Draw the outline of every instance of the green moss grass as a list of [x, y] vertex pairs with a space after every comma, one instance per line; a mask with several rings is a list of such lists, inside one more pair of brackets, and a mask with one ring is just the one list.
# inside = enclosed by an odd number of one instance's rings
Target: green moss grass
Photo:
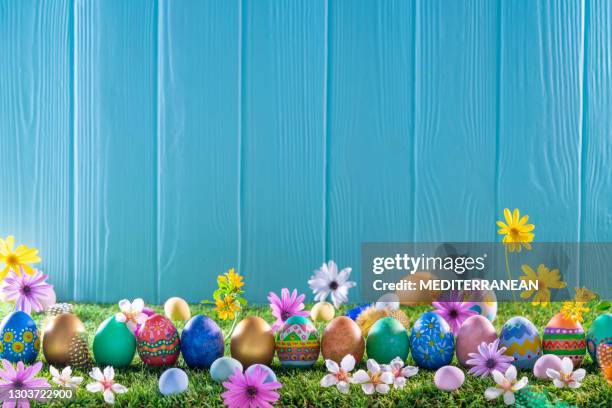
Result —
[[[393, 390], [387, 395], [366, 396], [357, 385], [353, 385], [350, 395], [342, 395], [334, 388], [321, 388], [318, 383], [326, 371], [321, 357], [313, 369], [281, 369], [276, 358], [272, 366], [282, 384], [280, 406], [287, 407], [405, 407], [419, 406], [426, 407], [458, 407], [503, 406], [502, 399], [492, 402], [486, 401], [483, 396], [485, 389], [493, 384], [491, 378], [481, 379], [466, 375], [466, 382], [457, 392], [448, 393], [437, 390], [433, 383], [434, 371], [420, 370], [418, 375], [409, 379], [406, 387], [401, 390]], [[207, 370], [192, 370], [186, 367], [181, 356], [178, 366], [186, 370], [190, 380], [189, 390], [179, 396], [165, 397], [158, 392], [157, 381], [163, 369], [144, 366], [136, 356], [130, 368], [116, 369], [116, 380], [129, 388], [129, 393], [117, 396], [116, 406], [143, 407], [213, 407], [222, 406], [222, 385], [212, 381]], [[589, 372], [581, 388], [576, 390], [558, 389], [548, 382], [536, 379], [530, 372], [523, 372], [528, 376], [530, 384], [540, 390], [547, 390], [552, 398], [557, 398], [581, 407], [612, 407], [612, 386], [608, 385], [598, 368], [587, 355], [583, 367]], [[529, 303], [501, 304], [495, 325], [498, 330], [505, 320], [515, 315], [527, 316], [541, 331], [554, 312], [559, 310], [560, 304], [552, 305], [545, 309], [532, 307]], [[87, 327], [90, 343], [97, 327], [103, 320], [117, 311], [116, 305], [77, 305], [75, 311]], [[82, 385], [69, 405], [75, 407], [92, 407], [104, 405], [101, 394], [90, 394]], [[246, 313], [250, 315], [259, 315], [269, 322], [273, 320], [267, 307], [250, 307]], [[403, 308], [413, 322], [422, 313], [431, 308], [423, 307]], [[213, 314], [208, 306], [192, 305], [192, 313]], [[592, 312], [585, 316], [586, 324], [594, 319], [596, 313]], [[221, 322], [222, 329], [228, 330], [232, 322]], [[66, 402], [54, 401], [50, 406], [66, 406]], [[9, 307], [5, 305], [0, 309], [3, 315], [9, 312]], [[49, 377], [47, 364], [42, 373]], [[154, 306], [155, 311], [162, 312], [162, 307]], [[87, 373], [80, 373], [85, 377], [88, 383]], [[409, 363], [415, 365], [410, 356]], [[38, 316], [38, 324], [43, 316]], [[225, 354], [229, 354], [228, 346]]]

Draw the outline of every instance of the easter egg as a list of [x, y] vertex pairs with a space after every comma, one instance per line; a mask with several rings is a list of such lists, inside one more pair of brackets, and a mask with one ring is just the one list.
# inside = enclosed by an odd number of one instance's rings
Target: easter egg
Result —
[[158, 385], [161, 393], [165, 396], [175, 394], [179, 394], [187, 390], [189, 382], [187, 374], [182, 370], [178, 368], [170, 368], [163, 372], [159, 379]]
[[231, 356], [241, 362], [244, 367], [248, 367], [253, 364], [258, 364], [270, 365], [274, 356], [275, 346], [275, 339], [270, 326], [266, 321], [259, 317], [255, 316], [250, 316], [241, 321], [236, 327], [231, 337], [230, 348]]
[[272, 382], [276, 382], [277, 378], [273, 370], [269, 367], [265, 365], [261, 364], [254, 364], [250, 366], [245, 370], [246, 375], [247, 374], [251, 374], [258, 367], [262, 370], [267, 373], [267, 375], [264, 380], [264, 383]]
[[497, 304], [497, 298], [494, 291], [488, 290], [482, 290], [478, 291], [473, 291], [469, 292], [469, 296], [467, 297], [466, 301], [474, 303], [470, 308], [486, 318], [492, 322], [495, 320], [497, 312], [498, 305]]
[[600, 367], [604, 368], [608, 367], [612, 367], [612, 342], [610, 343], [600, 343], [597, 348], [597, 360]]
[[22, 311], [15, 311], [6, 316], [0, 324], [0, 334], [1, 338], [0, 347], [0, 352], [1, 358], [14, 362], [21, 361], [25, 363], [32, 363], [36, 358], [40, 348], [40, 342], [35, 322], [28, 314]]
[[450, 363], [453, 357], [455, 341], [453, 334], [447, 322], [435, 312], [426, 312], [416, 320], [411, 332], [410, 343], [413, 358], [418, 366], [429, 369], [437, 369]]
[[533, 372], [536, 377], [542, 379], [549, 379], [549, 378], [546, 372], [547, 369], [552, 369], [560, 372], [561, 366], [561, 358], [554, 354], [545, 354], [538, 358], [534, 365]]
[[101, 323], [96, 332], [93, 343], [93, 353], [96, 363], [100, 366], [105, 366], [109, 365], [116, 368], [128, 366], [132, 361], [136, 351], [136, 338], [124, 322], [118, 322], [114, 315]]
[[586, 353], [586, 338], [585, 333], [580, 323], [566, 318], [560, 312], [551, 319], [545, 327], [542, 339], [542, 348], [544, 354], [553, 354], [559, 356], [560, 358], [567, 357], [571, 359], [575, 367], [578, 367], [582, 362]]
[[409, 306], [416, 305], [429, 304], [432, 299], [438, 299], [440, 292], [438, 291], [423, 289], [418, 288], [427, 287], [427, 281], [434, 281], [438, 279], [435, 275], [429, 272], [417, 272], [401, 278], [401, 281], [406, 281], [408, 285], [412, 285], [417, 289], [413, 290], [405, 290], [397, 291], [396, 294], [398, 297], [401, 304]]
[[65, 313], [54, 316], [51, 316], [47, 318], [42, 331], [42, 345], [43, 353], [48, 364], [59, 366], [67, 365], [71, 365], [72, 344], [74, 344], [74, 339], [85, 336], [85, 329], [83, 324], [78, 317], [70, 313]]
[[136, 339], [136, 346], [141, 360], [146, 364], [156, 366], [168, 366], [174, 364], [178, 358], [180, 353], [180, 342], [178, 332], [170, 320], [163, 316], [155, 314], [147, 319], [138, 332]]
[[365, 342], [359, 327], [353, 320], [346, 316], [339, 316], [332, 320], [326, 327], [321, 338], [321, 351], [323, 358], [332, 360], [339, 364], [344, 357], [349, 354], [352, 354], [358, 364], [361, 360], [365, 349]]
[[409, 351], [409, 338], [405, 328], [399, 321], [391, 317], [384, 317], [376, 322], [371, 328], [367, 337], [366, 344], [366, 349], [368, 357], [374, 360], [380, 364], [389, 364], [394, 358], [399, 357], [403, 362], [407, 358]]
[[592, 323], [587, 333], [587, 345], [589, 353], [592, 357], [593, 361], [597, 363], [597, 348], [600, 343], [612, 343], [612, 313], [605, 313], [597, 317]]
[[164, 306], [164, 310], [166, 317], [173, 321], [187, 321], [191, 318], [191, 314], [189, 306], [185, 300], [181, 298], [177, 297], [171, 297], [165, 302]]
[[468, 367], [467, 360], [470, 359], [469, 353], [478, 353], [478, 347], [482, 342], [491, 343], [495, 341], [497, 337], [495, 329], [491, 322], [486, 317], [479, 315], [474, 315], [465, 320], [458, 332], [456, 338], [456, 355], [459, 362], [463, 367]]
[[401, 323], [407, 331], [408, 333], [410, 330], [410, 321], [407, 315], [400, 309], [388, 309], [389, 317], [392, 317]]
[[317, 330], [307, 317], [299, 316], [290, 316], [277, 333], [275, 344], [276, 351], [280, 362], [282, 366], [299, 367], [306, 367], [311, 366], [317, 361], [320, 350], [320, 345]]
[[440, 368], [436, 371], [434, 378], [434, 383], [438, 389], [445, 391], [454, 391], [461, 387], [465, 380], [465, 376], [462, 370], [457, 367], [448, 365]]
[[502, 326], [500, 334], [500, 346], [508, 348], [503, 354], [514, 357], [513, 365], [520, 369], [532, 369], [537, 359], [542, 355], [541, 340], [537, 329], [530, 321], [523, 317], [517, 316], [510, 319]]
[[209, 368], [216, 359], [223, 356], [224, 352], [224, 339], [220, 327], [210, 318], [203, 315], [196, 315], [188, 321], [182, 332], [180, 342], [184, 360], [189, 367], [194, 368]]
[[235, 371], [237, 368], [241, 373], [243, 370], [242, 364], [237, 360], [233, 358], [229, 357], [220, 357], [213, 362], [210, 368], [210, 373], [211, 377], [214, 381], [221, 382], [226, 381]]
[[[152, 316], [156, 314], [154, 310], [148, 307], [144, 307], [142, 311], [147, 317], [148, 317]], [[139, 333], [141, 326], [142, 328], [142, 324], [137, 324], [134, 333], [137, 338]]]
[[56, 316], [65, 313], [73, 313], [73, 305], [68, 303], [57, 303], [47, 308], [45, 312], [47, 316]]
[[319, 302], [313, 306], [311, 310], [310, 315], [313, 321], [318, 322], [327, 322], [333, 319], [335, 314], [335, 310], [333, 305], [327, 302]]

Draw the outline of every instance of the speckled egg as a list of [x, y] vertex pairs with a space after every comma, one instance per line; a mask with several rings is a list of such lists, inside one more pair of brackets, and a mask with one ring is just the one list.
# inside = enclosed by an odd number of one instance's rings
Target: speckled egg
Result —
[[460, 388], [464, 382], [465, 376], [462, 370], [457, 367], [448, 365], [440, 368], [436, 371], [434, 378], [434, 383], [438, 389], [445, 391], [454, 391]]
[[243, 367], [241, 363], [237, 360], [233, 358], [229, 357], [220, 357], [213, 362], [210, 368], [210, 373], [211, 377], [214, 381], [221, 382], [226, 381], [236, 370], [243, 371]]
[[410, 341], [410, 346], [413, 358], [419, 367], [430, 369], [437, 369], [450, 363], [453, 357], [455, 342], [453, 334], [447, 322], [435, 312], [426, 312], [416, 320], [411, 332]]
[[404, 326], [397, 320], [391, 317], [385, 317], [378, 320], [372, 327], [369, 332], [366, 342], [366, 350], [369, 359], [373, 359], [380, 364], [388, 364], [398, 356], [403, 362], [407, 358], [409, 351], [409, 337]]
[[362, 360], [365, 348], [365, 342], [359, 327], [353, 320], [346, 316], [339, 316], [331, 321], [326, 327], [321, 338], [321, 352], [324, 359], [331, 359], [339, 364], [345, 355], [352, 354], [358, 364]]
[[470, 317], [463, 323], [458, 332], [456, 338], [456, 355], [459, 362], [463, 367], [468, 367], [467, 360], [470, 360], [469, 353], [478, 353], [478, 347], [482, 342], [491, 343], [497, 339], [497, 335], [494, 327], [490, 321], [485, 317], [480, 315], [475, 315]]
[[138, 332], [136, 346], [141, 360], [146, 364], [156, 366], [166, 366], [173, 365], [179, 357], [180, 351], [180, 342], [178, 332], [170, 320], [165, 317], [158, 314], [154, 314], [147, 319]]
[[551, 319], [545, 327], [542, 342], [543, 354], [553, 354], [559, 356], [560, 358], [567, 357], [571, 359], [575, 367], [580, 366], [586, 353], [586, 335], [580, 323], [566, 318], [559, 312]]
[[612, 367], [612, 342], [610, 343], [600, 343], [597, 348], [597, 357], [598, 363], [602, 368], [607, 367]]
[[550, 379], [545, 371], [549, 368], [560, 372], [561, 364], [561, 360], [558, 355], [552, 354], [544, 354], [535, 362], [533, 370], [534, 375], [538, 378], [543, 379]]
[[1, 358], [14, 362], [21, 361], [25, 363], [30, 363], [34, 361], [38, 355], [40, 347], [40, 342], [35, 322], [28, 314], [22, 311], [15, 311], [6, 316], [0, 324], [0, 333], [1, 337], [0, 348]]
[[520, 369], [532, 369], [536, 361], [542, 354], [541, 339], [537, 329], [530, 321], [523, 317], [517, 316], [508, 320], [502, 327], [500, 334], [500, 346], [507, 348], [504, 354], [514, 357], [513, 365]]
[[206, 316], [202, 315], [196, 315], [189, 320], [183, 329], [180, 340], [183, 357], [187, 365], [192, 368], [209, 368], [213, 362], [224, 354], [224, 339], [220, 328], [213, 320]]
[[600, 343], [612, 343], [612, 313], [605, 313], [597, 317], [593, 322], [587, 333], [587, 347], [593, 361], [597, 363], [597, 348]]
[[303, 367], [311, 366], [317, 361], [320, 350], [319, 336], [317, 330], [307, 317], [299, 316], [290, 316], [285, 323], [277, 333], [275, 346], [277, 355], [282, 366]]

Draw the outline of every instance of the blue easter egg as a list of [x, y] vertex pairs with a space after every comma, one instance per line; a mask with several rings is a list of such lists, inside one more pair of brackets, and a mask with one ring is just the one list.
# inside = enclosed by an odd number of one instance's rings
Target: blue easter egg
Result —
[[192, 368], [209, 368], [216, 359], [223, 356], [224, 352], [224, 339], [220, 328], [213, 320], [206, 316], [202, 315], [196, 315], [190, 319], [185, 326], [181, 335], [181, 350], [184, 359], [187, 365]]
[[251, 374], [255, 369], [257, 367], [266, 372], [267, 374], [266, 378], [264, 379], [264, 383], [272, 382], [276, 382], [277, 378], [273, 370], [267, 366], [262, 364], [253, 364], [246, 369], [245, 373], [247, 374]]
[[21, 361], [25, 363], [32, 363], [36, 358], [40, 348], [40, 341], [35, 322], [28, 314], [22, 311], [15, 311], [6, 316], [0, 324], [0, 333], [1, 337], [0, 348], [0, 356], [4, 359], [14, 362]]
[[542, 354], [541, 339], [537, 329], [530, 321], [523, 317], [517, 316], [510, 319], [503, 325], [499, 336], [500, 342], [500, 347], [506, 347], [504, 354], [514, 357], [513, 365], [520, 369], [532, 369], [536, 361]]
[[235, 371], [237, 368], [241, 373], [243, 369], [242, 364], [237, 360], [233, 358], [229, 357], [222, 357], [215, 360], [212, 364], [210, 368], [210, 372], [211, 378], [215, 381], [222, 382], [227, 380]]
[[418, 366], [428, 369], [437, 369], [443, 366], [450, 364], [454, 354], [455, 340], [449, 325], [443, 318], [436, 313], [432, 312], [426, 312], [417, 319], [411, 331], [410, 346], [413, 358]]
[[166, 396], [173, 394], [178, 394], [184, 391], [188, 388], [188, 377], [186, 373], [182, 370], [178, 368], [170, 368], [162, 373], [159, 379], [158, 386], [161, 393]]

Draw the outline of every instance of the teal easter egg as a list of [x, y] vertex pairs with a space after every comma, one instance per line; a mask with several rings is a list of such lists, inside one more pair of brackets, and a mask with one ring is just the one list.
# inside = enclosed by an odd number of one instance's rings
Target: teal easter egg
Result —
[[452, 360], [455, 349], [455, 341], [454, 336], [447, 322], [435, 312], [426, 312], [416, 320], [411, 332], [410, 341], [410, 346], [413, 358], [418, 366], [428, 369], [437, 369], [444, 366], [449, 365]]
[[14, 362], [21, 361], [25, 363], [32, 363], [36, 358], [40, 348], [40, 341], [34, 320], [26, 313], [22, 311], [15, 311], [6, 316], [0, 324], [0, 331], [1, 337], [0, 348], [1, 358]]
[[320, 344], [317, 330], [310, 320], [303, 316], [292, 316], [287, 319], [282, 327], [277, 333], [275, 346], [278, 357], [282, 366], [301, 367], [306, 367], [311, 366], [317, 361], [320, 350]]
[[225, 381], [238, 369], [241, 373], [243, 369], [242, 364], [237, 360], [230, 357], [220, 357], [213, 362], [210, 368], [210, 373], [211, 377], [214, 381], [221, 382]]
[[261, 364], [254, 364], [250, 366], [245, 370], [245, 374], [250, 374], [258, 367], [262, 370], [266, 372], [267, 374], [264, 380], [264, 383], [272, 382], [276, 382], [277, 380], [276, 374], [274, 372], [271, 368], [265, 365]]
[[472, 302], [474, 304], [469, 308], [475, 311], [481, 315], [485, 317], [490, 321], [493, 322], [496, 318], [498, 306], [496, 296], [494, 291], [488, 290], [481, 290], [479, 291], [472, 291], [467, 298], [466, 301]]
[[109, 365], [117, 368], [127, 366], [132, 362], [136, 351], [136, 339], [133, 333], [127, 327], [125, 323], [119, 322], [112, 316], [101, 323], [96, 332], [93, 343], [93, 352], [96, 363], [100, 366], [105, 366]]
[[513, 365], [520, 369], [532, 369], [535, 363], [542, 354], [542, 350], [541, 339], [537, 329], [529, 320], [523, 317], [517, 316], [510, 319], [503, 325], [499, 336], [500, 342], [500, 347], [506, 347], [505, 354], [514, 358]]
[[597, 317], [593, 322], [587, 333], [587, 348], [594, 362], [597, 362], [597, 347], [603, 343], [612, 343], [612, 313], [605, 313]]
[[406, 360], [410, 349], [409, 338], [405, 328], [400, 322], [392, 317], [385, 317], [378, 320], [370, 329], [366, 342], [366, 350], [368, 358], [373, 359], [380, 364], [389, 364], [394, 358], [399, 357], [402, 361]]
[[179, 394], [185, 391], [188, 387], [189, 382], [187, 374], [182, 370], [178, 368], [170, 368], [162, 373], [159, 379], [158, 386], [161, 393], [165, 396], [175, 394]]

